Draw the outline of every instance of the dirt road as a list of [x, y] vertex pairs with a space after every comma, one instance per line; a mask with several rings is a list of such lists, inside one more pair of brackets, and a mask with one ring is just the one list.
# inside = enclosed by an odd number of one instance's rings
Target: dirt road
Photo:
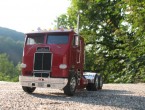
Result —
[[28, 94], [24, 92], [23, 91], [19, 83], [5, 82], [0, 81], [0, 110], [145, 110], [145, 84], [104, 84], [103, 89], [99, 91], [92, 92], [84, 90], [76, 92], [75, 96], [71, 97], [65, 96], [61, 90], [51, 89], [45, 89], [39, 88], [32, 94]]

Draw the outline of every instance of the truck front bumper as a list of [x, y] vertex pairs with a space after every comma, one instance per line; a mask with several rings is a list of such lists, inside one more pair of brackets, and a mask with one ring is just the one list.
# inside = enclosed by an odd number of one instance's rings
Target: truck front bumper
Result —
[[41, 77], [27, 76], [19, 76], [19, 82], [20, 82], [22, 86], [30, 87], [34, 87], [47, 88], [51, 88], [49, 87], [56, 89], [62, 89], [67, 85], [68, 79], [66, 78], [49, 78], [51, 77], [45, 78]]

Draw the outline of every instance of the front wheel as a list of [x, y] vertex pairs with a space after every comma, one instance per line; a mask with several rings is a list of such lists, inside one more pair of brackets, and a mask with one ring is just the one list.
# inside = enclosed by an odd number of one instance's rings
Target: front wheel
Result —
[[65, 86], [63, 90], [64, 90], [64, 94], [68, 95], [69, 96], [73, 96], [76, 90], [77, 84], [77, 78], [75, 74], [74, 73], [70, 73], [70, 76], [69, 76], [67, 85]]
[[35, 91], [36, 87], [28, 87], [22, 86], [22, 88], [25, 92], [30, 93], [31, 93]]

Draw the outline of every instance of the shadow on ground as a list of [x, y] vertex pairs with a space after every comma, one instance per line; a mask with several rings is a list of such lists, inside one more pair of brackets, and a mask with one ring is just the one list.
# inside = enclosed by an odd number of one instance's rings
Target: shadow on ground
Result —
[[75, 102], [87, 104], [91, 104], [95, 106], [96, 105], [109, 106], [116, 107], [122, 109], [140, 110], [144, 110], [145, 106], [145, 97], [137, 96], [135, 96], [132, 92], [124, 90], [112, 90], [102, 89], [104, 90], [96, 91], [87, 91], [85, 90], [81, 91], [77, 91], [75, 95], [71, 97], [66, 96], [63, 92], [56, 93], [54, 92], [49, 93], [49, 92], [44, 94], [40, 93], [34, 93], [30, 95], [34, 95], [32, 96], [39, 98], [50, 99], [55, 101], [56, 99], [56, 103], [59, 99], [61, 101], [65, 101], [67, 103], [73, 101], [71, 102]]

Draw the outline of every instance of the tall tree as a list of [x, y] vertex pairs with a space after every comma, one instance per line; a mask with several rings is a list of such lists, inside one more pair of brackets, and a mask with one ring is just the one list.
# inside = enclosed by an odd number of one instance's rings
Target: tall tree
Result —
[[[143, 14], [145, 9], [144, 8], [144, 1], [117, 0], [79, 0], [81, 1], [76, 0], [72, 0], [72, 2], [67, 14], [68, 15], [63, 15], [59, 16], [60, 24], [66, 27], [76, 27], [76, 16], [79, 10], [82, 10], [83, 13], [81, 14], [80, 27], [81, 34], [84, 38], [86, 42], [86, 69], [99, 72], [103, 74], [105, 82], [136, 82], [137, 80], [141, 81], [145, 81], [144, 77], [144, 71], [143, 67], [144, 63], [144, 56], [143, 51], [145, 48], [143, 47], [145, 43], [144, 40], [144, 24], [143, 22], [145, 18]], [[141, 75], [140, 80], [139, 76]]]

